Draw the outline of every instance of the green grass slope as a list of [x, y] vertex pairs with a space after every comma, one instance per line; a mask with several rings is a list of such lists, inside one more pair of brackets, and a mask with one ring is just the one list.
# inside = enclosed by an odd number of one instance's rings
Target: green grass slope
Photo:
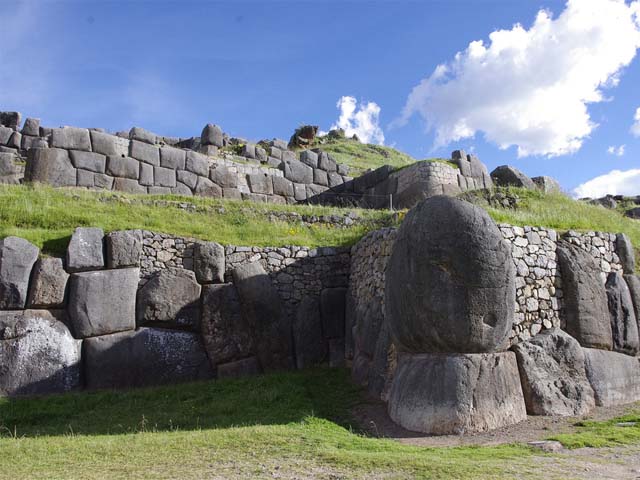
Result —
[[[389, 212], [299, 205], [275, 205], [192, 197], [129, 195], [73, 189], [56, 189], [44, 186], [11, 186], [1, 185], [0, 190], [0, 238], [12, 235], [20, 236], [36, 244], [46, 253], [63, 252], [73, 231], [78, 226], [102, 227], [105, 231], [128, 229], [143, 229], [219, 242], [224, 244], [264, 246], [304, 245], [308, 247], [352, 244], [369, 231], [394, 222]], [[344, 215], [353, 211], [360, 217], [354, 226], [337, 228], [327, 224], [302, 225], [300, 221], [285, 221], [272, 218], [274, 213], [286, 212], [304, 215]], [[195, 212], [179, 208], [186, 202], [196, 206]]]

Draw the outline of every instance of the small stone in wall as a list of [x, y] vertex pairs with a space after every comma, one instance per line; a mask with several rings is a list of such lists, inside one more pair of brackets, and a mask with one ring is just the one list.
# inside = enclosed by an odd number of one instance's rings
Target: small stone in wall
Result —
[[194, 246], [194, 267], [197, 280], [200, 284], [213, 283], [222, 283], [224, 280], [225, 264], [225, 256], [224, 249], [220, 244], [213, 242], [197, 242]]
[[33, 268], [31, 283], [29, 293], [28, 304], [30, 308], [51, 308], [62, 307], [65, 301], [67, 284], [69, 275], [64, 269], [62, 258], [47, 257], [37, 261]]
[[128, 230], [126, 231], [117, 231], [109, 233], [106, 238], [107, 256], [107, 264], [108, 268], [136, 267], [140, 265], [140, 260], [142, 252], [142, 232], [139, 230]]
[[0, 241], [0, 309], [24, 309], [27, 299], [29, 282], [32, 268], [38, 257], [39, 253], [39, 249], [26, 240], [13, 236], [9, 236]]
[[104, 268], [103, 241], [104, 233], [102, 229], [94, 228], [78, 227], [74, 232], [67, 248], [66, 261], [67, 269], [71, 272], [75, 272], [99, 269]]

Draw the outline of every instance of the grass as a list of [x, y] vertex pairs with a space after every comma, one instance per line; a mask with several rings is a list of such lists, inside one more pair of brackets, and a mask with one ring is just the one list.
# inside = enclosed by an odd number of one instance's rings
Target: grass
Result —
[[640, 443], [640, 411], [636, 411], [621, 417], [602, 422], [592, 421], [582, 421], [576, 424], [578, 432], [570, 434], [558, 434], [550, 439], [561, 442], [566, 447], [571, 449], [589, 447], [595, 448], [610, 447]]
[[350, 409], [360, 398], [360, 393], [350, 381], [347, 370], [318, 369], [304, 372], [282, 373], [248, 379], [198, 383], [122, 392], [93, 392], [63, 395], [45, 398], [0, 399], [0, 420], [4, 433], [0, 440], [0, 478], [272, 478], [277, 475], [299, 478], [484, 478], [509, 478], [520, 464], [533, 455], [525, 446], [512, 445], [484, 448], [425, 448], [403, 445], [393, 441], [365, 437], [350, 429]]
[[[284, 205], [262, 204], [194, 197], [127, 195], [110, 192], [101, 193], [79, 189], [56, 189], [42, 185], [28, 186], [12, 186], [2, 185], [0, 191], [0, 239], [12, 234], [27, 239], [50, 254], [63, 252], [73, 231], [77, 226], [94, 226], [109, 231], [127, 229], [143, 229], [219, 242], [223, 244], [266, 246], [299, 245], [311, 246], [349, 245], [355, 242], [367, 232], [381, 227], [392, 221], [389, 212], [299, 205]], [[338, 228], [325, 224], [304, 225], [295, 221], [285, 221], [269, 218], [273, 212], [293, 212], [303, 215], [342, 215], [355, 210], [361, 219], [349, 228]], [[195, 205], [196, 211], [188, 211], [179, 207], [186, 202]]]

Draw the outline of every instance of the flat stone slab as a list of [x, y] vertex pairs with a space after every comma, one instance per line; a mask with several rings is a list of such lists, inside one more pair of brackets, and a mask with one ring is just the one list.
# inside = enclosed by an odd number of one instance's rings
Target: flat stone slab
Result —
[[91, 389], [106, 389], [136, 387], [152, 385], [169, 384], [212, 378], [213, 374], [210, 364], [198, 334], [172, 330], [149, 328], [141, 328], [135, 331], [125, 332], [90, 338], [84, 341], [83, 352], [86, 386]]
[[520, 383], [515, 355], [512, 351], [492, 354], [439, 354], [401, 355], [391, 389], [388, 407], [391, 419], [402, 427], [412, 431], [436, 435], [458, 434], [487, 431], [518, 423], [527, 419], [525, 404]]
[[597, 406], [612, 406], [640, 401], [640, 359], [616, 352], [586, 348], [584, 348], [586, 373], [595, 394], [595, 398]]

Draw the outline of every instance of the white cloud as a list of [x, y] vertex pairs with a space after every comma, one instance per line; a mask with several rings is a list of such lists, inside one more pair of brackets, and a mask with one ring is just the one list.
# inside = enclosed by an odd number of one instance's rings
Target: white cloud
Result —
[[640, 46], [640, 0], [628, 4], [623, 0], [568, 0], [564, 11], [555, 19], [549, 11], [541, 10], [529, 30], [518, 24], [510, 30], [495, 31], [489, 35], [489, 44], [479, 41], [471, 42], [465, 51], [457, 53], [452, 61], [438, 66], [430, 77], [423, 79], [409, 95], [401, 118], [396, 123], [403, 124], [417, 112], [425, 119], [428, 130], [435, 130], [437, 148], [462, 139], [474, 137], [477, 132], [483, 132], [487, 140], [497, 144], [502, 150], [517, 145], [519, 156], [538, 155], [555, 156], [576, 152], [597, 125], [590, 119], [587, 104], [605, 101], [602, 89], [617, 86], [621, 69], [631, 62]]
[[615, 170], [592, 179], [580, 185], [574, 189], [574, 195], [579, 198], [588, 197], [595, 198], [599, 198], [608, 194], [615, 195], [640, 195], [640, 169], [625, 170], [627, 171]]
[[636, 110], [634, 118], [635, 122], [632, 126], [631, 129], [632, 136], [633, 135], [637, 137], [640, 137], [640, 107]]
[[339, 119], [331, 127], [331, 129], [341, 128], [345, 130], [345, 134], [350, 137], [356, 134], [362, 143], [369, 143], [384, 144], [384, 134], [379, 124], [380, 107], [374, 102], [361, 103], [359, 107], [355, 98], [350, 96], [343, 96], [338, 101], [336, 106], [340, 111]]
[[623, 156], [625, 152], [625, 149], [626, 145], [621, 145], [617, 147], [615, 146], [609, 146], [607, 150], [608, 153], [612, 155], [619, 156]]

